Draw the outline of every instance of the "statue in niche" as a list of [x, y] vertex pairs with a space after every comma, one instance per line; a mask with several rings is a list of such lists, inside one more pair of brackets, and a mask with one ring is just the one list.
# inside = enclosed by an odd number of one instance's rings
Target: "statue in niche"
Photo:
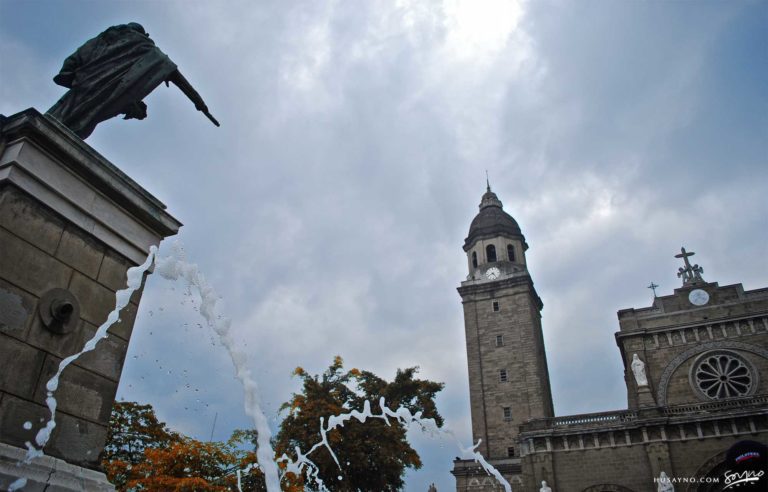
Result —
[[541, 483], [541, 487], [539, 492], [552, 492], [552, 489], [548, 486], [546, 481], [542, 481]]
[[657, 492], [674, 492], [674, 487], [670, 479], [664, 471], [661, 471], [659, 478], [657, 480]]
[[634, 374], [635, 379], [638, 386], [648, 386], [647, 378], [645, 372], [645, 365], [643, 361], [639, 359], [638, 355], [635, 353], [631, 364], [631, 368]]
[[172, 82], [193, 102], [197, 110], [201, 111], [218, 127], [218, 121], [209, 113], [208, 108], [199, 94], [179, 71], [175, 63], [156, 46], [142, 26], [136, 22], [111, 27], [84, 44], [65, 60], [59, 74], [54, 77], [54, 83], [70, 89], [47, 113], [61, 122], [84, 140], [91, 134], [98, 123], [122, 114], [125, 119], [144, 119], [147, 115], [147, 106], [142, 100], [163, 82]]

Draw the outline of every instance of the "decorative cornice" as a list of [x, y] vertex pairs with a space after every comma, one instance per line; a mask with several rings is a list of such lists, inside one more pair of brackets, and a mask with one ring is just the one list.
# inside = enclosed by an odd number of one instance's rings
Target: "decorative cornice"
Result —
[[[488, 474], [479, 463], [474, 460], [469, 460], [455, 459], [454, 466], [450, 473], [459, 478], [460, 477], [488, 476]], [[519, 458], [514, 459], [508, 459], [496, 461], [490, 458], [489, 462], [495, 469], [505, 475], [511, 475], [523, 473]]]
[[164, 238], [177, 233], [182, 224], [167, 212], [164, 205], [59, 122], [32, 109], [2, 119], [0, 130], [0, 186], [16, 188], [136, 264], [140, 264], [145, 260], [150, 246], [158, 244]]
[[0, 137], [6, 149], [16, 142], [30, 141], [50, 155], [60, 164], [81, 177], [98, 190], [145, 223], [149, 227], [164, 237], [178, 233], [181, 223], [166, 212], [166, 206], [84, 141], [78, 137], [69, 129], [52, 117], [43, 115], [32, 107], [14, 115], [3, 117]]
[[522, 275], [507, 277], [495, 281], [475, 282], [466, 282], [456, 289], [462, 298], [464, 298], [469, 295], [473, 295], [497, 292], [497, 291], [523, 285], [528, 286], [532, 295], [536, 301], [539, 310], [543, 309], [543, 303], [537, 293], [530, 275], [526, 274]]

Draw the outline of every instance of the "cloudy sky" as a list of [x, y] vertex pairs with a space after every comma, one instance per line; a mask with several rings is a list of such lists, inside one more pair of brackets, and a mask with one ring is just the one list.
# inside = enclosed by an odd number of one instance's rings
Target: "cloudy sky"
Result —
[[[560, 415], [624, 408], [623, 367], [614, 340], [616, 310], [650, 305], [652, 280], [665, 295], [679, 285], [675, 255], [682, 246], [694, 251], [707, 280], [753, 288], [768, 286], [768, 4], [764, 1], [362, 1], [133, 2], [93, 1], [48, 2], [0, 0], [0, 113], [8, 115], [31, 106], [44, 112], [65, 92], [51, 81], [67, 54], [113, 23], [140, 22], [195, 86], [223, 126], [215, 129], [177, 89], [160, 87], [146, 99], [150, 116], [144, 121], [113, 120], [99, 126], [87, 142], [168, 205], [168, 210], [185, 224], [178, 236], [190, 261], [197, 262], [223, 298], [261, 388], [267, 414], [276, 428], [279, 407], [299, 385], [290, 373], [297, 364], [318, 373], [339, 353], [348, 364], [391, 378], [398, 367], [421, 366], [421, 375], [447, 384], [437, 402], [449, 425], [467, 445], [471, 440], [462, 311], [456, 288], [468, 272], [461, 246], [484, 189], [486, 168], [493, 188], [527, 236], [529, 268], [544, 304], [543, 321], [556, 413]], [[226, 353], [203, 324], [183, 288], [155, 276], [146, 289], [119, 392], [121, 398], [151, 403], [171, 427], [207, 440], [225, 439], [233, 428], [248, 426], [242, 395]], [[407, 490], [424, 491], [432, 481], [443, 491], [454, 487], [450, 473], [454, 444], [415, 436], [413, 441], [425, 460], [425, 469], [408, 475]]]

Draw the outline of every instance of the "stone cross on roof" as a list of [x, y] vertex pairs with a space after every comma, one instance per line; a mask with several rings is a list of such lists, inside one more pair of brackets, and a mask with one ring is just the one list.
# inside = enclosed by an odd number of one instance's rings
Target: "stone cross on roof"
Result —
[[657, 297], [656, 292], [656, 288], [660, 286], [658, 285], [653, 282], [651, 282], [651, 284], [646, 288], [652, 289], [654, 297], [655, 298]]
[[685, 267], [680, 267], [678, 270], [677, 276], [683, 280], [683, 286], [685, 286], [697, 283], [703, 283], [704, 281], [701, 275], [705, 270], [697, 264], [691, 265], [687, 258], [696, 254], [693, 252], [686, 252], [685, 248], [681, 246], [681, 253], [674, 256], [677, 258], [682, 258], [684, 262]]

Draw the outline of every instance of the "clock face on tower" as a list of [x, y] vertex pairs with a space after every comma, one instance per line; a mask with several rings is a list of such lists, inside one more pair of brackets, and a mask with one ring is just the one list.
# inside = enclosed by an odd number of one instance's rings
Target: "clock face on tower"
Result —
[[693, 304], [697, 306], [702, 306], [707, 304], [709, 300], [709, 294], [705, 291], [701, 289], [695, 289], [690, 292], [688, 298], [689, 296], [689, 301]]
[[486, 277], [490, 280], [494, 280], [498, 278], [499, 277], [501, 272], [500, 272], [499, 268], [495, 267], [490, 267], [485, 273]]

